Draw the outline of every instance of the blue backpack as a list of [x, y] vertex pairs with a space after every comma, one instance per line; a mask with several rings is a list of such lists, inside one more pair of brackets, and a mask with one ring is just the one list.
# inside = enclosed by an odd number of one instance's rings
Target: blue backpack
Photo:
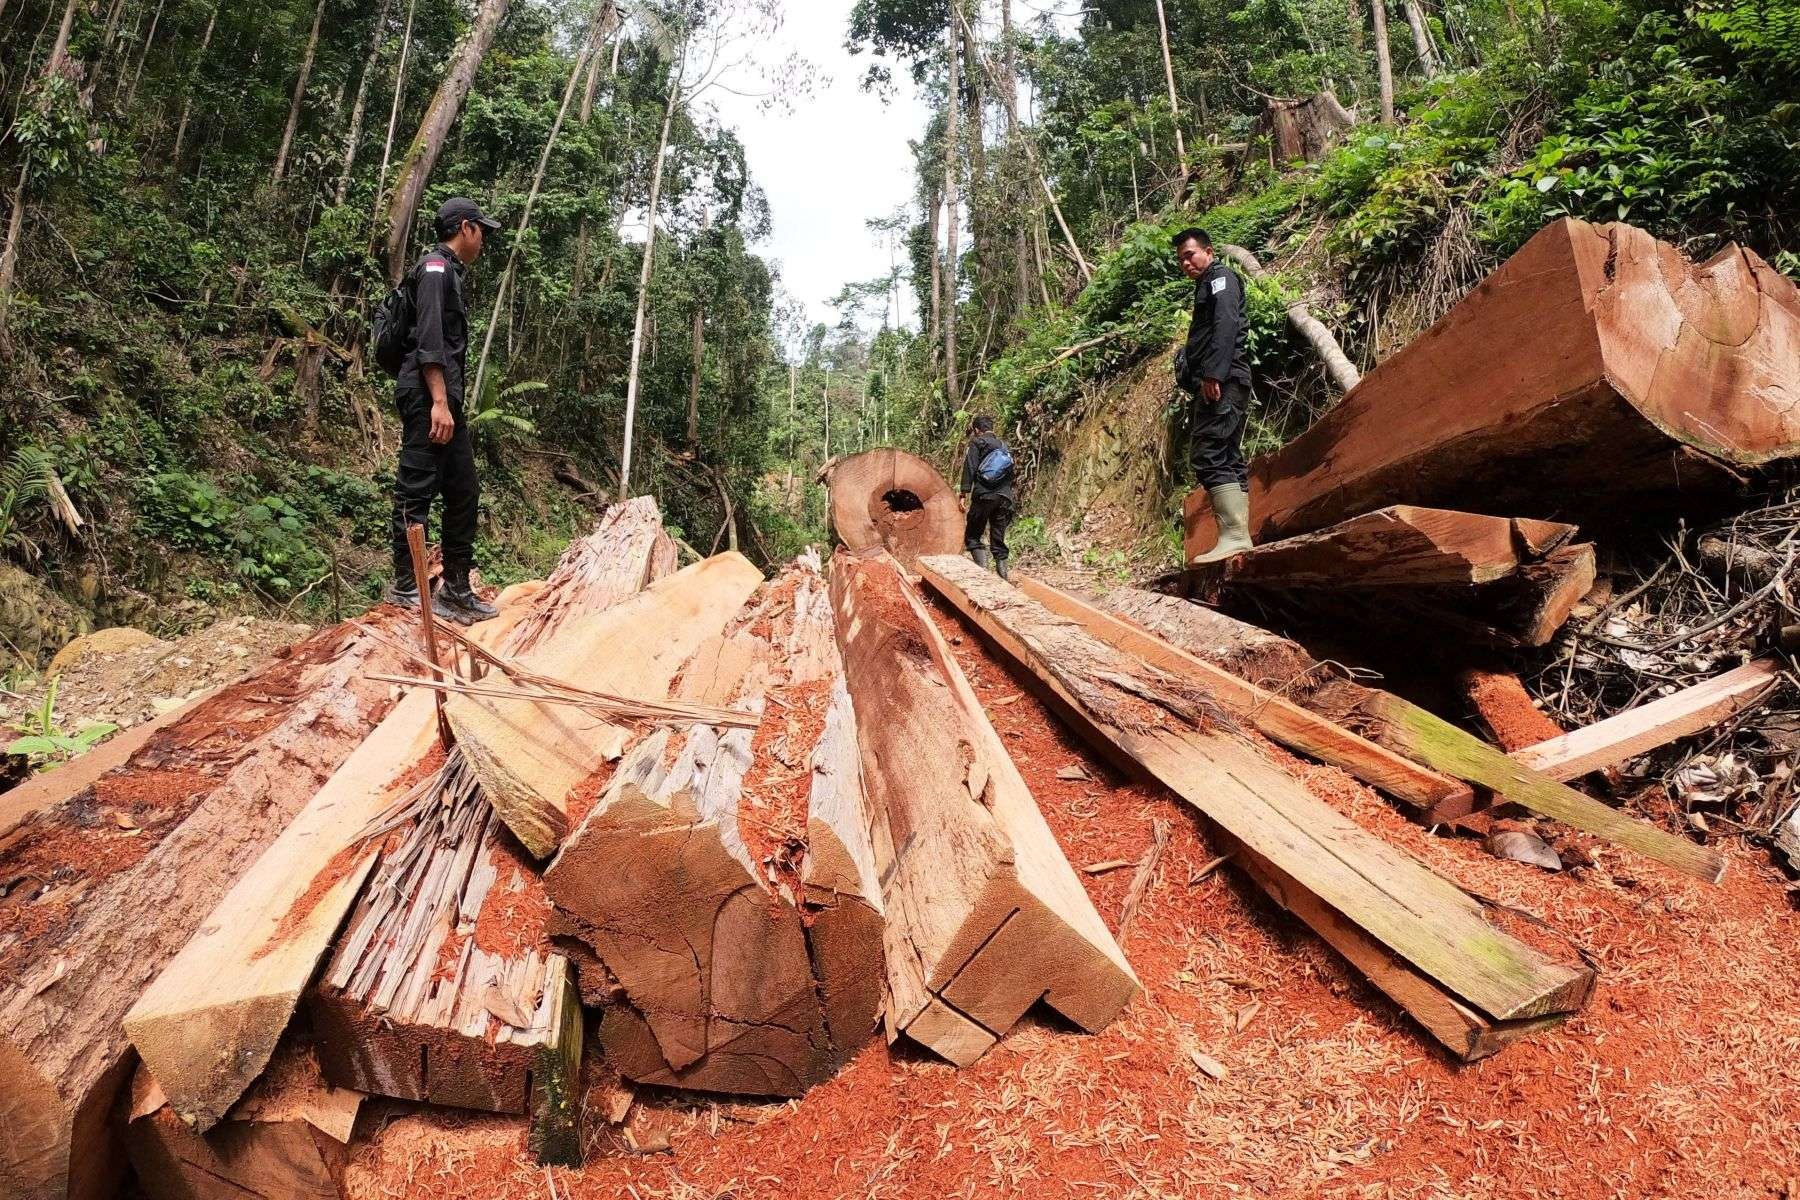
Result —
[[1007, 481], [1014, 471], [1014, 460], [1005, 445], [999, 445], [988, 452], [982, 459], [977, 468], [977, 475], [980, 481], [991, 486], [997, 486]]

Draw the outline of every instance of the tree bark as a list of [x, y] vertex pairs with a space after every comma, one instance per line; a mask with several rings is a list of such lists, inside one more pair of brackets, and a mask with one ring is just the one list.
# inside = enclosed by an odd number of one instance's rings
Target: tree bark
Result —
[[1359, 56], [1366, 51], [1366, 42], [1363, 15], [1359, 0], [1346, 0], [1346, 10], [1350, 44], [1354, 53]]
[[1181, 127], [1181, 113], [1173, 68], [1168, 27], [1163, 0], [1156, 0], [1156, 6], [1162, 58], [1172, 115], [1181, 178], [1185, 180], [1189, 172], [1184, 137]]
[[660, 200], [664, 163], [674, 115], [680, 101], [682, 76], [685, 68], [688, 43], [684, 40], [669, 82], [669, 91], [652, 175], [647, 207], [646, 228], [627, 384], [626, 406], [621, 457], [619, 501], [630, 499], [630, 478], [636, 409], [650, 286], [652, 280], [657, 213]]
[[285, 176], [288, 159], [297, 130], [304, 103], [306, 89], [315, 59], [323, 13], [326, 0], [318, 0], [307, 46], [296, 83], [285, 128], [272, 173], [272, 182], [279, 184]]
[[390, 283], [396, 283], [404, 272], [414, 219], [430, 175], [489, 47], [509, 8], [509, 0], [481, 0], [475, 19], [425, 114], [406, 154], [402, 159], [387, 216], [386, 253]]
[[[10, 200], [8, 226], [4, 244], [0, 246], [0, 353], [8, 352], [10, 345], [10, 308], [15, 282], [22, 235], [30, 166], [28, 157], [21, 165], [17, 182]], [[47, 80], [61, 70], [67, 51], [79, 0], [67, 0], [55, 40], [39, 79]]]
[[1427, 78], [1433, 78], [1440, 73], [1440, 66], [1432, 42], [1420, 0], [1403, 0], [1404, 11], [1411, 33], [1416, 55]]
[[956, 25], [954, 20], [947, 31], [948, 83], [945, 135], [944, 183], [947, 216], [945, 277], [942, 319], [946, 401], [953, 412], [961, 400], [957, 374], [957, 345], [958, 257], [960, 217], [958, 209], [958, 145], [960, 138], [960, 57]]
[[1386, 0], [1369, 0], [1373, 24], [1380, 92], [1381, 120], [1384, 125], [1392, 126], [1395, 122], [1393, 73], [1387, 27]]
[[364, 122], [370, 80], [377, 63], [383, 37], [392, 5], [392, 0], [382, 0], [382, 4], [373, 26], [363, 68], [354, 99], [343, 154], [343, 164], [334, 195], [335, 204], [341, 205], [345, 202], [349, 189]]
[[927, 337], [929, 352], [933, 367], [937, 366], [941, 353], [942, 282], [940, 243], [940, 231], [942, 212], [942, 188], [933, 191], [928, 222], [929, 239], [931, 248], [929, 325]]
[[[966, 135], [969, 160], [969, 188], [966, 202], [969, 213], [976, 274], [975, 290], [986, 292], [994, 276], [992, 222], [989, 218], [990, 204], [985, 203], [981, 190], [988, 183], [985, 137], [985, 98], [980, 74], [972, 68], [965, 73]], [[964, 23], [962, 28], [964, 49], [962, 61], [973, 64], [979, 53], [970, 24]]]
[[[1014, 267], [1014, 312], [1021, 315], [1031, 307], [1031, 248], [1028, 243], [1026, 210], [1030, 207], [1024, 195], [1015, 193], [1013, 199], [1017, 207], [1014, 213], [1013, 247]], [[1005, 78], [1003, 86], [1009, 134], [1016, 141], [1024, 135], [1017, 122], [1018, 96], [1018, 58], [1013, 36], [1011, 9], [1012, 0], [1001, 0], [1001, 12]]]
[[192, 111], [194, 88], [204, 64], [206, 54], [215, 29], [222, 1], [213, 5], [201, 42], [190, 71], [182, 109], [170, 162], [172, 168], [179, 169], [179, 163]]
[[[584, 213], [579, 222], [576, 254], [571, 275], [571, 301], [580, 299], [585, 280], [589, 250], [589, 236], [588, 218]], [[600, 77], [600, 57], [597, 52], [592, 57], [578, 117], [584, 127], [591, 121]], [[603, 39], [613, 31], [617, 15], [616, 7], [612, 0], [605, 0], [599, 25], [599, 39]], [[622, 39], [617, 39], [609, 77], [617, 74], [617, 46]]]

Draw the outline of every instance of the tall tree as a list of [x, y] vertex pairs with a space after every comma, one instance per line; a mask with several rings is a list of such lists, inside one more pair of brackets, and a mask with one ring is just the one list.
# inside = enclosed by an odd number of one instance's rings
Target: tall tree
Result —
[[[0, 352], [10, 346], [10, 312], [22, 237], [31, 162], [29, 154], [23, 155], [19, 175], [9, 202], [9, 218], [4, 243], [0, 245]], [[63, 73], [71, 34], [79, 0], [67, 0], [53, 45], [40, 76], [41, 99], [48, 102], [51, 81]]]
[[1391, 126], [1395, 123], [1394, 90], [1390, 44], [1388, 38], [1386, 0], [1370, 0], [1370, 4], [1377, 61], [1382, 124]]
[[952, 18], [946, 29], [946, 49], [948, 65], [948, 83], [946, 104], [944, 188], [946, 201], [946, 254], [942, 323], [944, 350], [945, 396], [951, 412], [962, 403], [957, 374], [957, 328], [959, 236], [960, 219], [958, 193], [960, 125], [960, 39], [957, 27], [955, 0], [951, 0]]
[[216, 0], [211, 8], [201, 41], [190, 68], [184, 94], [182, 111], [169, 161], [172, 169], [178, 169], [192, 112], [195, 91], [216, 26], [223, 0]]
[[1164, 0], [1155, 0], [1162, 60], [1174, 127], [1180, 177], [1185, 181], [1188, 175], [1188, 163], [1182, 127], [1181, 110], [1172, 61], [1169, 30], [1165, 12]]
[[369, 42], [354, 98], [349, 125], [342, 154], [342, 165], [334, 194], [335, 204], [342, 205], [347, 198], [362, 133], [370, 81], [375, 70], [392, 5], [392, 0], [383, 0], [372, 27]]
[[1411, 33], [1416, 56], [1427, 78], [1434, 78], [1439, 72], [1439, 65], [1422, 5], [1419, 0], [1403, 0], [1404, 11]]
[[478, 71], [509, 8], [510, 0], [479, 0], [476, 15], [424, 115], [408, 151], [401, 160], [387, 216], [386, 253], [389, 281], [396, 284], [405, 271], [414, 220], [432, 171]]
[[[1001, 12], [1005, 78], [1002, 87], [1004, 92], [1003, 105], [1007, 114], [1009, 136], [1016, 154], [1023, 131], [1018, 127], [1019, 85], [1018, 56], [1012, 21], [1012, 0], [1001, 0]], [[1027, 239], [1027, 204], [1024, 198], [1015, 194], [1011, 198], [1013, 233], [1014, 287], [1014, 311], [1023, 314], [1031, 306], [1031, 252]], [[1009, 181], [1014, 177], [1010, 170], [1007, 174]]]
[[272, 172], [272, 182], [279, 184], [284, 177], [303, 107], [306, 91], [316, 54], [323, 14], [327, 0], [318, 0], [306, 48], [302, 60], [292, 99], [286, 124]]
[[390, 115], [386, 131], [374, 202], [374, 220], [379, 220], [383, 204], [387, 198], [387, 178], [400, 107], [403, 98], [417, 5], [417, 0], [408, 0], [407, 18], [403, 33], [400, 53], [396, 66], [390, 108]]

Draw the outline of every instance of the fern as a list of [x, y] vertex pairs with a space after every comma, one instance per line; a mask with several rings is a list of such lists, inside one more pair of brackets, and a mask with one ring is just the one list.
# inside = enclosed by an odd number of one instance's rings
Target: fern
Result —
[[45, 500], [49, 495], [55, 479], [53, 463], [48, 453], [32, 444], [17, 448], [11, 458], [0, 468], [0, 550], [23, 543], [24, 539], [14, 527], [17, 513], [28, 503]]

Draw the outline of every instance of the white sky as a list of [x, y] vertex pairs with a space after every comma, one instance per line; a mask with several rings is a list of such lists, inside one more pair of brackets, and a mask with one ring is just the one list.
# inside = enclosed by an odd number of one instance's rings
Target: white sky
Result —
[[[896, 69], [896, 92], [890, 104], [859, 87], [870, 56], [851, 56], [843, 47], [853, 0], [788, 0], [786, 22], [779, 36], [757, 52], [755, 63], [772, 69], [796, 51], [820, 73], [812, 94], [796, 101], [791, 110], [763, 108], [758, 100], [716, 91], [708, 96], [724, 123], [735, 128], [746, 148], [752, 177], [767, 193], [772, 214], [772, 237], [757, 250], [780, 265], [784, 289], [805, 307], [811, 320], [835, 326], [839, 314], [827, 303], [847, 283], [886, 275], [891, 265], [885, 237], [867, 232], [864, 220], [886, 216], [912, 200], [914, 182], [909, 140], [921, 135], [929, 115], [904, 68]], [[902, 297], [903, 319], [910, 324], [915, 317], [910, 297]]]

